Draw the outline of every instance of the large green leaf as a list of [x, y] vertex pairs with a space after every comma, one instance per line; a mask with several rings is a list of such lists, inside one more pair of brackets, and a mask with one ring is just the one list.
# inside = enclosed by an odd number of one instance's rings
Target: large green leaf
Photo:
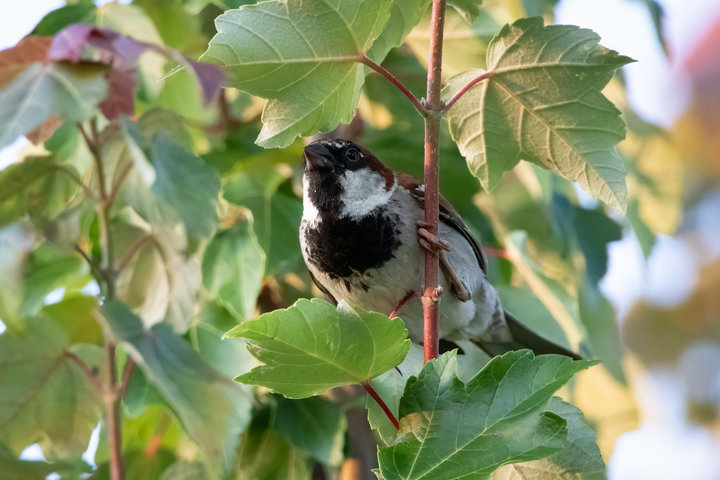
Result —
[[85, 284], [93, 277], [86, 276], [88, 269], [86, 264], [77, 254], [70, 254], [46, 245], [42, 245], [31, 253], [24, 269], [24, 280], [23, 299], [20, 314], [26, 317], [35, 316], [41, 310], [45, 298], [51, 291], [57, 287], [63, 286], [68, 277], [81, 277], [84, 281], [79, 282]]
[[[463, 15], [455, 8], [446, 10], [445, 27], [443, 39], [443, 74], [446, 78], [466, 71], [469, 65], [481, 68], [485, 67], [485, 55], [489, 42], [502, 26], [486, 9], [480, 9], [479, 14], [473, 21], [469, 21], [467, 12]], [[407, 37], [406, 42], [422, 65], [427, 67], [429, 60], [429, 45], [432, 34], [430, 11], [425, 15], [416, 27]]]
[[534, 294], [551, 314], [564, 331], [572, 349], [578, 349], [581, 343], [587, 336], [583, 325], [580, 319], [576, 290], [569, 292], [565, 286], [546, 275], [541, 265], [534, 260], [527, 247], [527, 233], [520, 231], [510, 232], [506, 239], [506, 249], [508, 253], [508, 258], [515, 268], [517, 273], [528, 285]]
[[0, 319], [9, 327], [21, 328], [21, 317], [20, 313], [23, 295], [23, 274], [26, 258], [34, 245], [36, 235], [16, 224], [0, 228]]
[[[451, 133], [473, 172], [488, 190], [496, 185], [504, 172], [512, 168], [521, 160], [530, 161], [579, 183], [584, 190], [622, 212], [626, 209], [625, 169], [613, 146], [625, 137], [625, 128], [618, 109], [600, 92], [611, 78], [614, 70], [633, 60], [598, 45], [600, 37], [591, 31], [573, 26], [555, 25], [544, 27], [541, 17], [520, 20], [503, 28], [488, 46], [487, 69], [493, 76], [467, 92], [448, 112]], [[483, 71], [473, 70], [453, 77], [445, 91], [449, 97]]]
[[[9, 330], [0, 335], [0, 440], [17, 452], [28, 445], [44, 439], [51, 442], [54, 451], [61, 455], [79, 455], [86, 449], [91, 433], [101, 416], [100, 402], [88, 379], [80, 368], [66, 353], [70, 346], [65, 332], [49, 318], [27, 320], [25, 332]], [[88, 359], [88, 363], [96, 367], [95, 363]]]
[[250, 340], [248, 350], [264, 364], [237, 378], [244, 383], [265, 386], [289, 398], [303, 398], [319, 394], [338, 386], [361, 383], [386, 371], [400, 363], [407, 353], [410, 345], [402, 319], [391, 319], [379, 313], [355, 310], [342, 303], [337, 309], [321, 299], [301, 299], [289, 308], [266, 313], [257, 319], [243, 323], [226, 334], [230, 337], [244, 337]]
[[159, 324], [148, 330], [144, 329], [142, 321], [119, 301], [110, 301], [103, 306], [103, 312], [114, 333], [124, 348], [137, 363], [147, 377], [162, 394], [182, 423], [187, 433], [198, 445], [212, 469], [227, 471], [232, 465], [239, 436], [249, 423], [250, 411], [250, 398], [231, 380], [212, 368], [180, 337], [173, 333], [169, 325]]
[[609, 244], [622, 238], [622, 228], [600, 210], [591, 210], [575, 207], [572, 222], [580, 248], [585, 258], [586, 272], [589, 280], [594, 284], [598, 283], [607, 271], [608, 255], [607, 249]]
[[[370, 384], [391, 411], [395, 417], [399, 417], [399, 407], [407, 380], [413, 376], [417, 376], [423, 365], [423, 350], [421, 345], [413, 344], [404, 360], [396, 369], [392, 369], [373, 379]], [[372, 429], [376, 431], [381, 439], [386, 445], [394, 442], [398, 432], [378, 403], [368, 394], [365, 405], [368, 411], [368, 421]]]
[[51, 463], [46, 461], [28, 461], [17, 458], [17, 455], [4, 445], [0, 443], [0, 477], [4, 480], [45, 480], [52, 474], [63, 476], [57, 478], [82, 478], [82, 473], [89, 473], [91, 470], [90, 466], [81, 461], [56, 461]]
[[623, 384], [627, 382], [623, 367], [623, 350], [614, 308], [596, 285], [585, 279], [580, 287], [578, 300], [580, 317], [588, 334], [587, 340], [594, 355], [601, 361], [604, 368], [619, 382]]
[[392, 2], [388, 0], [368, 0], [361, 2], [353, 0], [289, 0], [284, 2], [267, 1], [229, 11], [216, 19], [217, 34], [210, 43], [203, 59], [228, 66], [231, 86], [255, 95], [269, 99], [263, 113], [263, 127], [256, 143], [265, 147], [283, 147], [289, 145], [298, 134], [305, 136], [332, 129], [340, 123], [349, 123], [357, 106], [364, 75], [363, 67], [357, 63], [363, 53], [369, 49], [388, 21]]
[[585, 421], [582, 413], [579, 409], [554, 396], [547, 405], [547, 410], [560, 416], [567, 421], [567, 443], [564, 449], [557, 453], [543, 459], [513, 464], [504, 466], [497, 470], [493, 476], [493, 480], [554, 480], [558, 479], [569, 480], [605, 480], [605, 465], [596, 442], [596, 434]]
[[309, 462], [299, 449], [290, 444], [274, 427], [274, 421], [269, 408], [265, 408], [256, 415], [248, 431], [244, 434], [238, 456], [235, 473], [237, 479], [268, 480], [284, 479], [303, 480], [308, 480], [312, 478]]
[[105, 98], [107, 91], [107, 83], [104, 78], [105, 68], [90, 64], [73, 64], [62, 62], [48, 62], [47, 53], [50, 43], [48, 37], [28, 37], [19, 43], [16, 47], [0, 52], [0, 116], [3, 120], [0, 126], [0, 147], [8, 145], [20, 136], [29, 132], [42, 124], [48, 117], [56, 115], [75, 122], [87, 119], [94, 111], [97, 104]]
[[[128, 251], [133, 245], [142, 245], [121, 273], [117, 282], [117, 295], [141, 317], [146, 327], [161, 322], [171, 324], [176, 332], [185, 333], [192, 322], [196, 303], [200, 295], [201, 278], [200, 263], [198, 259], [185, 253], [186, 244], [183, 237], [179, 239], [171, 236], [177, 229], [173, 231], [171, 225], [151, 224], [153, 232], [149, 233], [130, 229], [125, 224], [117, 224], [114, 229], [120, 251]], [[147, 195], [137, 196], [153, 202], [151, 196], [146, 190]], [[146, 238], [145, 242], [141, 244], [142, 238]]]
[[392, 48], [398, 47], [404, 42], [405, 38], [418, 23], [423, 16], [424, 12], [428, 9], [432, 2], [429, 0], [393, 0], [389, 19], [383, 31], [373, 44], [368, 53], [368, 57], [377, 62], [381, 62]]
[[75, 196], [79, 189], [77, 184], [68, 175], [78, 175], [69, 165], [61, 166], [54, 157], [40, 157], [38, 158], [28, 158], [10, 165], [0, 172], [0, 225], [4, 225], [16, 220], [23, 215], [28, 214], [38, 219], [51, 220], [69, 208], [69, 203]]
[[166, 201], [176, 209], [187, 229], [189, 236], [194, 237], [208, 237], [214, 232], [217, 222], [216, 206], [220, 187], [220, 181], [218, 173], [200, 158], [195, 156], [173, 143], [165, 133], [157, 133], [152, 140], [152, 159], [155, 169], [156, 177], [152, 189], [153, 193]]
[[266, 270], [268, 274], [275, 274], [279, 271], [290, 269], [302, 261], [298, 235], [298, 231], [302, 214], [302, 201], [290, 190], [289, 179], [293, 171], [287, 164], [292, 161], [296, 162], [302, 153], [294, 151], [288, 152], [288, 157], [280, 156], [278, 152], [267, 153], [244, 161], [237, 166], [236, 173], [229, 178], [224, 186], [224, 196], [229, 202], [246, 207], [251, 210], [254, 219], [253, 226], [259, 242], [267, 256]]
[[219, 232], [212, 239], [205, 252], [202, 265], [203, 277], [203, 282], [211, 299], [215, 299], [240, 321], [248, 320], [254, 313], [264, 271], [265, 261], [265, 253], [259, 244], [253, 231], [251, 222], [246, 220], [239, 220], [233, 227]]
[[343, 450], [347, 425], [344, 408], [338, 404], [316, 397], [293, 400], [277, 397], [276, 424], [275, 428], [286, 436], [289, 443], [306, 453], [308, 457], [313, 458], [326, 465], [339, 466], [343, 459]]
[[567, 433], [566, 421], [561, 417], [545, 409], [550, 397], [576, 373], [591, 365], [586, 361], [573, 361], [566, 357], [557, 355], [534, 356], [529, 350], [520, 350], [496, 357], [466, 385], [457, 378], [457, 356], [452, 351], [426, 364], [418, 376], [408, 381], [400, 406], [401, 435], [395, 444], [379, 449], [380, 473], [384, 479], [429, 479], [484, 478], [502, 465], [542, 458], [563, 449]]

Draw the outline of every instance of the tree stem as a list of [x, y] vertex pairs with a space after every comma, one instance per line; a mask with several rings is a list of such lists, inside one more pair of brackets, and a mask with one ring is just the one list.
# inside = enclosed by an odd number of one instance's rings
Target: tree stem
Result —
[[105, 332], [105, 347], [107, 367], [108, 373], [106, 381], [109, 387], [107, 393], [104, 397], [109, 440], [110, 460], [110, 476], [111, 480], [125, 480], [125, 475], [122, 451], [122, 430], [121, 399], [117, 390], [117, 375], [115, 358], [116, 354], [116, 345], [109, 338], [111, 333]]
[[[425, 204], [424, 220], [430, 233], [438, 236], [439, 210], [439, 154], [440, 120], [444, 105], [441, 100], [442, 78], [442, 54], [446, 0], [433, 0], [432, 9], [427, 86], [426, 113], [425, 117], [424, 166]], [[438, 322], [439, 297], [442, 292], [439, 286], [439, 268], [438, 255], [429, 251], [425, 251], [425, 272], [424, 289], [422, 298], [424, 317], [424, 358], [425, 362], [437, 357], [439, 349]]]
[[[102, 260], [99, 269], [103, 276], [95, 280], [104, 285], [105, 301], [111, 300], [115, 297], [116, 289], [116, 279], [113, 237], [110, 230], [110, 215], [114, 196], [110, 198], [105, 179], [105, 175], [99, 138], [96, 122], [92, 120], [91, 125], [91, 135], [87, 133], [80, 123], [78, 127], [92, 155], [98, 178], [98, 194], [95, 206], [98, 218], [99, 240]], [[106, 361], [106, 373], [102, 389], [103, 393], [102, 398], [105, 409], [105, 421], [107, 426], [110, 462], [109, 468], [111, 480], [125, 480], [125, 471], [122, 453], [122, 421], [121, 404], [122, 398], [119, 394], [123, 387], [118, 383], [116, 360], [116, 345], [112, 340], [112, 334], [106, 326], [104, 330], [104, 346]], [[78, 246], [77, 251], [90, 262], [89, 257]]]

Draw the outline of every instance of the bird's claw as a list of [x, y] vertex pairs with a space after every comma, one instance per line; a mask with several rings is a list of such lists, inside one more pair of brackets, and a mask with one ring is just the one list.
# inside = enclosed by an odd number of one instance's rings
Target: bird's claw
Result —
[[417, 227], [418, 242], [422, 248], [436, 255], [437, 255], [442, 251], [449, 251], [450, 247], [449, 243], [439, 238], [428, 230], [429, 226], [426, 222], [421, 221], [417, 222]]

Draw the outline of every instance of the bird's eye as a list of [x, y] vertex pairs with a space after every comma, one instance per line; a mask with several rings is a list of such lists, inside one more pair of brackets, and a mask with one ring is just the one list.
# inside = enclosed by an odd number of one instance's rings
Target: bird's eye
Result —
[[352, 164], [356, 163], [360, 158], [360, 154], [356, 149], [352, 148], [346, 151], [345, 156], [347, 161]]

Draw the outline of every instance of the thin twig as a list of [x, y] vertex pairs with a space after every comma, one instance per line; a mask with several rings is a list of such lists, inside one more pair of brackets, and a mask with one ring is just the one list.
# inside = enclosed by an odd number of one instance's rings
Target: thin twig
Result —
[[125, 471], [122, 453], [122, 427], [121, 400], [117, 393], [118, 389], [117, 384], [116, 357], [116, 346], [109, 338], [109, 332], [105, 332], [105, 343], [106, 363], [107, 371], [106, 384], [110, 394], [104, 397], [109, 444], [110, 456], [110, 476], [111, 480], [125, 480]]
[[122, 375], [120, 383], [118, 385], [118, 389], [117, 394], [119, 399], [123, 399], [127, 391], [128, 386], [136, 365], [135, 361], [130, 357], [128, 357], [124, 366]]
[[149, 233], [144, 235], [139, 238], [132, 244], [130, 246], [120, 261], [115, 269], [114, 274], [119, 275], [127, 266], [134, 256], [140, 249], [144, 244], [154, 237]]
[[88, 135], [81, 123], [78, 123], [77, 126], [86, 144], [92, 155], [96, 168], [98, 176], [98, 181], [100, 193], [100, 198], [104, 203], [107, 199], [107, 194], [105, 182], [104, 171], [102, 163], [100, 150], [96, 142], [96, 128], [93, 123], [93, 139]]
[[101, 398], [104, 394], [105, 390], [103, 386], [100, 382], [96, 375], [90, 367], [79, 356], [74, 353], [69, 351], [65, 351], [64, 355], [76, 362], [81, 369], [87, 377], [91, 383], [93, 388]]
[[55, 164], [55, 168], [67, 175], [72, 181], [82, 188], [88, 198], [94, 201], [96, 198], [95, 193], [84, 183], [80, 177], [67, 167], [64, 165]]
[[381, 408], [398, 431], [399, 429], [399, 423], [398, 421], [386, 403], [382, 399], [369, 383], [369, 381], [365, 381], [361, 383], [363, 387], [366, 391], [376, 402]]
[[509, 257], [508, 253], [506, 249], [497, 249], [489, 247], [483, 247], [483, 252], [489, 257], [503, 258], [508, 259]]
[[98, 283], [107, 282], [108, 278], [107, 272], [106, 272], [91, 258], [88, 255], [79, 245], [75, 244], [74, 249], [84, 260], [89, 266], [93, 275], [98, 282]]
[[107, 199], [107, 203], [113, 203], [122, 185], [122, 184], [133, 167], [133, 163], [129, 161], [128, 163], [121, 172], [112, 186]]
[[469, 90], [478, 83], [493, 76], [494, 72], [492, 71], [488, 71], [476, 77], [467, 84], [459, 91], [448, 101], [444, 103], [443, 109], [447, 111]]
[[390, 72], [382, 66], [376, 63], [363, 54], [359, 62], [369, 67], [390, 81], [394, 85], [410, 100], [417, 111], [424, 116], [427, 114], [426, 109], [415, 95]]

